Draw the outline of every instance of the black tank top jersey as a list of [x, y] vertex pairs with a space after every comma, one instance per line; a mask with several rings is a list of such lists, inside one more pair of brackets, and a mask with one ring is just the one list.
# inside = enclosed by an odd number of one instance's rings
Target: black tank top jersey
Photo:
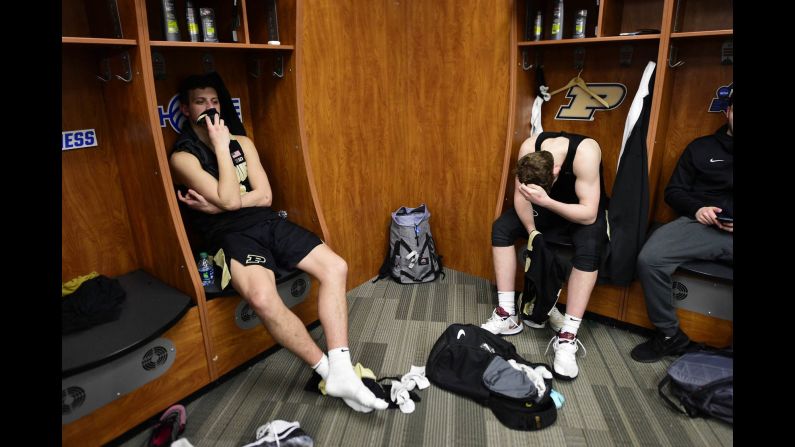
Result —
[[[558, 201], [564, 203], [579, 203], [579, 199], [576, 194], [575, 187], [576, 176], [573, 172], [573, 162], [576, 155], [579, 144], [585, 139], [590, 137], [577, 134], [562, 132], [542, 132], [535, 141], [535, 150], [540, 152], [542, 143], [549, 138], [554, 138], [563, 137], [567, 138], [569, 143], [566, 157], [562, 165], [557, 179], [551, 188], [549, 196]], [[600, 194], [600, 202], [599, 207], [601, 211], [606, 205], [606, 196], [603, 179], [602, 164], [600, 161], [599, 172]]]
[[[212, 246], [214, 250], [218, 245], [222, 236], [231, 232], [242, 231], [262, 221], [278, 218], [278, 214], [269, 207], [248, 207], [216, 214], [208, 214], [194, 210], [180, 202], [180, 206], [187, 215], [192, 223]], [[202, 168], [218, 180], [219, 176], [216, 156], [205, 144], [201, 142], [189, 126], [184, 126], [188, 129], [183, 128], [183, 135], [175, 144], [174, 152], [181, 151], [190, 153], [198, 159]], [[245, 158], [240, 144], [234, 140], [230, 140], [230, 155], [233, 159], [236, 169], [242, 169], [241, 166], [245, 166]], [[249, 191], [251, 187], [247, 177], [239, 183]], [[184, 193], [188, 190], [184, 185], [180, 187]]]

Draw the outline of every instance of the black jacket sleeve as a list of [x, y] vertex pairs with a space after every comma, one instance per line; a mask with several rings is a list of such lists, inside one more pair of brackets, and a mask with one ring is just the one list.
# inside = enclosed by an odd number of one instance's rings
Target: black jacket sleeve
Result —
[[679, 215], [695, 218], [696, 211], [703, 206], [705, 206], [700, 198], [692, 193], [692, 187], [696, 173], [696, 170], [693, 164], [692, 157], [691, 143], [685, 150], [681, 156], [665, 190], [665, 200]]

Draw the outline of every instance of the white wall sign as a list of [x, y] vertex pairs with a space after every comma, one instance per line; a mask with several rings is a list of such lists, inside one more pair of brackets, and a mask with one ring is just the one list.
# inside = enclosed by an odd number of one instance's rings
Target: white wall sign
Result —
[[97, 146], [98, 144], [95, 129], [85, 129], [81, 130], [62, 131], [62, 151]]

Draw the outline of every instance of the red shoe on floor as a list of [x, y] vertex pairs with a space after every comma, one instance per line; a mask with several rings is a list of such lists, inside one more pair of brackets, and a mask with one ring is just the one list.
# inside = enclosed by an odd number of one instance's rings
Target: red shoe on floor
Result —
[[155, 425], [149, 439], [148, 447], [159, 447], [168, 446], [173, 442], [178, 439], [179, 435], [184, 431], [186, 423], [186, 411], [184, 406], [178, 404], [167, 409], [161, 417], [159, 422]]

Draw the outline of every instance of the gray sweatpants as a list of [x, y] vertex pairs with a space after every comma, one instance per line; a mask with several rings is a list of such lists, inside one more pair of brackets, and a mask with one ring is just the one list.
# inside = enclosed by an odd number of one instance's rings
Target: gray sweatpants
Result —
[[733, 238], [732, 234], [712, 226], [706, 226], [689, 217], [680, 217], [656, 230], [643, 246], [637, 261], [638, 275], [642, 285], [649, 319], [657, 328], [667, 336], [675, 335], [679, 326], [672, 290], [672, 275], [679, 265], [690, 260], [714, 260], [733, 261]]

